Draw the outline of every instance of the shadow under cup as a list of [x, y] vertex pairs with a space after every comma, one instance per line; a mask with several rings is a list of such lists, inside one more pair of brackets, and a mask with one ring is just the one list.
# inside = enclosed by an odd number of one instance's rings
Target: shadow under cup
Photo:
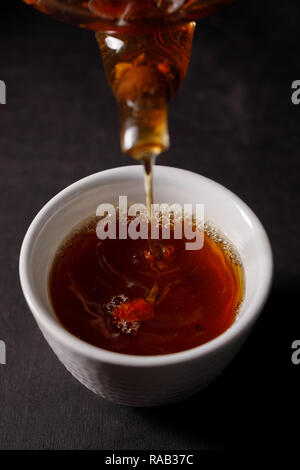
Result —
[[218, 376], [238, 351], [262, 309], [270, 289], [273, 268], [271, 247], [263, 227], [253, 212], [239, 198], [219, 184], [194, 173], [176, 168], [158, 166], [154, 168], [154, 189], [155, 201], [161, 203], [204, 204], [205, 218], [219, 227], [236, 247], [241, 257], [245, 274], [245, 296], [238, 318], [228, 330], [213, 340], [195, 348], [177, 353], [155, 356], [135, 356], [117, 353], [98, 348], [80, 340], [67, 331], [55, 317], [48, 295], [48, 275], [55, 254], [61, 242], [79, 222], [96, 212], [97, 206], [102, 203], [118, 204], [119, 196], [128, 196], [128, 203], [137, 202], [144, 203], [143, 168], [139, 165], [107, 170], [90, 176], [73, 184], [61, 192], [45, 205], [31, 224], [24, 239], [20, 256], [20, 280], [25, 298], [45, 338], [62, 363], [78, 380], [91, 390], [105, 398], [121, 404], [136, 406], [151, 406], [175, 402], [197, 392]]

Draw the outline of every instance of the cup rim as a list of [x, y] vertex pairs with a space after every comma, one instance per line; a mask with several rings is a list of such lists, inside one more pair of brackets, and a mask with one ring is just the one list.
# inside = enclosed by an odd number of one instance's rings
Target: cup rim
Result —
[[130, 165], [104, 170], [85, 177], [73, 183], [62, 190], [49, 200], [36, 215], [28, 228], [22, 243], [19, 260], [19, 274], [22, 290], [27, 303], [38, 324], [42, 326], [44, 330], [48, 332], [62, 344], [73, 351], [90, 359], [117, 365], [136, 367], [164, 366], [193, 360], [207, 355], [218, 349], [221, 349], [238, 338], [246, 330], [253, 324], [259, 315], [266, 301], [271, 287], [273, 276], [273, 255], [269, 239], [261, 222], [249, 206], [230, 190], [209, 178], [188, 170], [167, 166], [157, 165], [154, 171], [172, 173], [175, 178], [184, 174], [189, 178], [197, 178], [226, 193], [235, 204], [244, 211], [255, 227], [265, 247], [265, 276], [264, 284], [257, 290], [253, 299], [244, 314], [225, 331], [215, 338], [199, 346], [179, 352], [159, 355], [133, 355], [110, 351], [90, 344], [78, 338], [67, 330], [56, 320], [52, 317], [35, 296], [28, 275], [29, 266], [28, 262], [35, 238], [52, 209], [76, 193], [80, 187], [83, 194], [86, 190], [93, 188], [95, 183], [100, 183], [99, 179], [118, 175], [123, 177], [132, 177], [133, 171], [141, 171], [141, 165]]

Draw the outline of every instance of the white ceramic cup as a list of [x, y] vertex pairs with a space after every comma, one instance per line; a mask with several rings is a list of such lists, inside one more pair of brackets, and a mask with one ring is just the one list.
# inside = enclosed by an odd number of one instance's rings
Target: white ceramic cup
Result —
[[262, 225], [250, 208], [231, 192], [216, 182], [194, 173], [171, 167], [156, 166], [154, 170], [155, 202], [204, 204], [206, 218], [217, 225], [233, 243], [240, 253], [244, 267], [246, 287], [245, 296], [238, 318], [228, 330], [206, 344], [178, 353], [154, 356], [135, 356], [111, 352], [91, 345], [70, 334], [56, 318], [49, 301], [47, 287], [49, 270], [58, 246], [71, 229], [88, 216], [94, 214], [98, 205], [103, 202], [117, 204], [119, 195], [128, 195], [128, 201], [144, 203], [143, 170], [140, 165], [106, 170], [82, 179], [63, 190], [46, 204], [31, 223], [23, 242], [20, 257], [20, 278], [23, 292], [29, 307], [47, 341], [65, 367], [86, 387], [105, 398], [114, 402], [134, 406], [146, 406], [166, 404], [182, 399], [200, 390], [219, 375], [238, 351], [258, 317], [266, 300], [271, 285], [273, 266], [270, 243]]

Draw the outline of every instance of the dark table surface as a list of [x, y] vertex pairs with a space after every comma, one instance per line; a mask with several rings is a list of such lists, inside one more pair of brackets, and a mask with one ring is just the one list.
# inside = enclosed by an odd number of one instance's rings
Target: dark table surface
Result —
[[2, 225], [0, 236], [0, 337], [7, 345], [7, 365], [0, 365], [0, 449], [212, 449], [256, 447], [277, 439], [293, 444], [299, 418], [297, 389], [300, 368], [291, 363], [291, 342], [300, 337], [298, 295], [300, 258], [299, 189], [300, 107], [291, 103], [291, 82], [300, 78], [299, 42], [300, 36], [300, 9], [298, 1], [241, 0], [197, 25], [193, 54], [187, 79], [170, 106], [171, 150], [159, 158], [158, 163], [189, 169], [214, 179], [234, 191], [257, 213], [269, 234], [275, 256], [275, 273], [273, 289], [262, 316], [242, 351], [222, 376], [201, 393], [179, 404], [150, 409], [135, 409], [114, 405], [99, 398], [76, 381], [58, 361], [42, 337], [25, 303], [19, 284], [18, 259], [21, 242], [27, 228], [37, 211], [57, 192], [78, 179], [103, 169], [135, 163], [119, 151], [117, 119], [114, 100], [106, 83], [97, 45], [92, 33], [53, 20], [20, 3], [8, 2], [0, 17], [0, 77], [7, 85], [7, 105], [0, 105], [0, 210]]

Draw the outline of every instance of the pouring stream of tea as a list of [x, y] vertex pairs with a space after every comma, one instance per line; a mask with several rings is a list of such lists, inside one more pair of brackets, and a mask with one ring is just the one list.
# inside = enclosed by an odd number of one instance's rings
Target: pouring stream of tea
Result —
[[160, 30], [140, 31], [138, 35], [130, 33], [118, 32], [95, 32], [102, 56], [106, 76], [117, 102], [120, 121], [120, 138], [122, 151], [144, 164], [144, 179], [148, 217], [151, 215], [150, 209], [153, 202], [152, 168], [156, 157], [169, 148], [170, 142], [168, 128], [168, 102], [183, 82], [189, 65], [195, 23], [191, 22], [174, 26]]
[[107, 79], [117, 101], [120, 118], [121, 150], [136, 159], [144, 162], [145, 175], [146, 202], [148, 210], [153, 199], [152, 178], [152, 168], [154, 157], [160, 154], [169, 147], [168, 120], [168, 102], [183, 82], [189, 64], [195, 24], [193, 20], [202, 18], [233, 0], [171, 0], [165, 1], [149, 0], [23, 0], [42, 12], [81, 27], [95, 31], [102, 56]]

